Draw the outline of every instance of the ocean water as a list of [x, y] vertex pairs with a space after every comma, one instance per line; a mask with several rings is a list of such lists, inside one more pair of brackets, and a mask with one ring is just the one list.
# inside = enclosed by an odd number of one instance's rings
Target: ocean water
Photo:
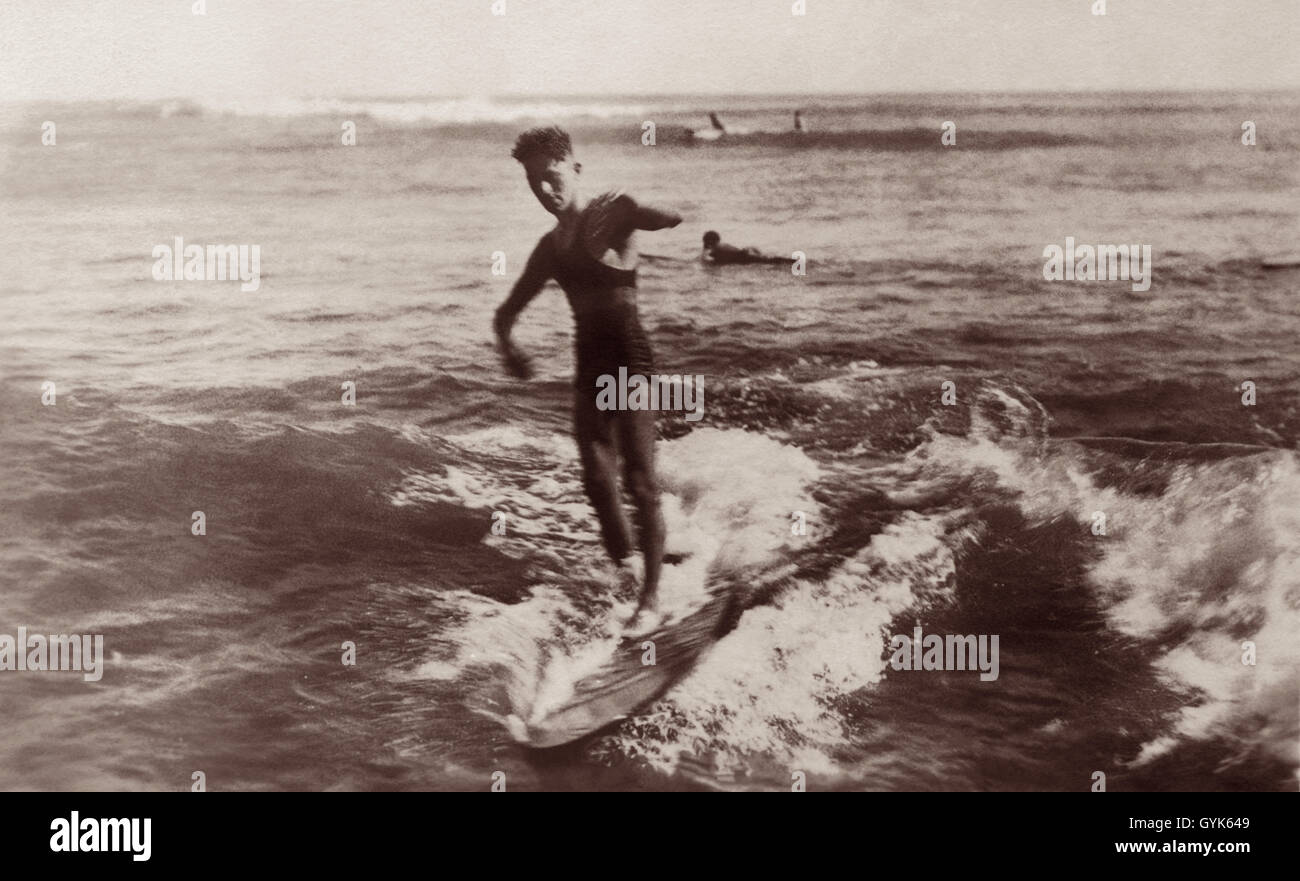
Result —
[[[99, 683], [72, 673], [0, 671], [0, 789], [183, 789], [202, 770], [209, 789], [486, 789], [501, 770], [510, 789], [785, 789], [800, 770], [812, 789], [1088, 789], [1099, 770], [1112, 790], [1292, 790], [1300, 767], [1300, 269], [1263, 270], [1260, 258], [1299, 250], [1300, 95], [1218, 93], [502, 100], [367, 99], [9, 105], [0, 110], [0, 278], [0, 633], [103, 634], [107, 662]], [[704, 419], [663, 414], [659, 448], [670, 548], [691, 554], [665, 577], [668, 601], [689, 604], [710, 568], [753, 573], [743, 615], [694, 672], [634, 719], [573, 747], [538, 754], [517, 744], [504, 720], [543, 708], [601, 654], [635, 597], [602, 556], [570, 433], [571, 316], [553, 285], [522, 315], [516, 336], [540, 368], [531, 383], [507, 378], [492, 351], [490, 317], [549, 222], [508, 153], [516, 132], [540, 119], [571, 128], [590, 191], [618, 186], [686, 217], [677, 229], [641, 234], [641, 312], [662, 372], [703, 376]], [[187, 243], [260, 245], [260, 288], [241, 292], [238, 282], [154, 281], [152, 249], [178, 236]], [[1153, 283], [1044, 281], [1043, 247], [1077, 243], [1151, 245]], [[892, 670], [890, 635], [997, 634], [1001, 674]], [[805, 278], [780, 266], [705, 268], [696, 258], [706, 228], [737, 244], [809, 256]], [[736, 136], [692, 147], [682, 136], [715, 109]], [[785, 133], [798, 106], [812, 129], [802, 139]], [[956, 122], [957, 146], [939, 146], [940, 125]], [[191, 512], [204, 511], [207, 535], [191, 535]], [[1240, 144], [1245, 120], [1256, 123], [1258, 145]], [[42, 122], [56, 123], [57, 144], [41, 145]], [[356, 146], [339, 143], [347, 120], [357, 124]], [[641, 144], [643, 122], [656, 123], [656, 145]], [[495, 251], [506, 254], [507, 276], [491, 274]], [[490, 533], [494, 511], [506, 514], [506, 535]]]

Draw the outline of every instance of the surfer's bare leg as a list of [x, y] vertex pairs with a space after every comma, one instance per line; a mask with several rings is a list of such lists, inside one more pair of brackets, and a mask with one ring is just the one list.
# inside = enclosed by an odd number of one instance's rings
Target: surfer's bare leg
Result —
[[655, 412], [651, 410], [626, 410], [617, 413], [617, 433], [624, 466], [624, 475], [628, 492], [634, 505], [641, 549], [644, 561], [644, 584], [637, 611], [657, 612], [659, 583], [664, 551], [666, 530], [662, 512], [655, 463]]
[[575, 401], [575, 432], [583, 473], [584, 489], [597, 515], [605, 548], [613, 561], [620, 565], [631, 552], [630, 528], [622, 506], [618, 482], [617, 455], [613, 425], [615, 413], [596, 410], [590, 393], [579, 392]]

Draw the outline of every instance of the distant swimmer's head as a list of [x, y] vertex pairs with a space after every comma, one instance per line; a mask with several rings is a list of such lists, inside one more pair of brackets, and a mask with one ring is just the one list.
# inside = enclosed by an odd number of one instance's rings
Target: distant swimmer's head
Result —
[[712, 248], [719, 244], [720, 238], [719, 234], [715, 231], [707, 231], [703, 236], [703, 244], [705, 248]]
[[519, 135], [511, 155], [524, 166], [529, 185], [537, 199], [548, 212], [557, 215], [573, 205], [577, 197], [581, 164], [575, 161], [570, 137], [566, 131], [554, 126], [529, 129]]

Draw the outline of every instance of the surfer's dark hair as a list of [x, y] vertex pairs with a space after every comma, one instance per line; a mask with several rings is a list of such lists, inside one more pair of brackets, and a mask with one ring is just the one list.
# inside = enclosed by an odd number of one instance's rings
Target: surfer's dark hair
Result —
[[719, 243], [720, 237], [716, 231], [709, 231], [703, 234], [703, 242], [706, 247], [711, 247]]
[[563, 160], [573, 155], [572, 143], [568, 133], [556, 126], [531, 128], [518, 136], [511, 155], [521, 163], [526, 163], [537, 157], [555, 160]]

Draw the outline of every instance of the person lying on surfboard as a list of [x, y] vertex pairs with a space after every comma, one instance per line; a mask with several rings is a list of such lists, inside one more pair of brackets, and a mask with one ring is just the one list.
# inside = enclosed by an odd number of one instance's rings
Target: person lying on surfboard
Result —
[[789, 262], [786, 258], [764, 254], [753, 248], [743, 249], [721, 243], [719, 234], [715, 231], [704, 232], [702, 259], [707, 263], [715, 265], [748, 264], [762, 263], [767, 264]]
[[511, 339], [511, 330], [518, 315], [551, 278], [564, 290], [575, 319], [574, 431], [582, 466], [584, 489], [596, 512], [606, 552], [620, 568], [633, 549], [618, 483], [619, 462], [636, 514], [640, 548], [644, 561], [644, 578], [637, 609], [627, 629], [638, 633], [658, 622], [658, 589], [666, 536], [654, 462], [655, 412], [648, 409], [608, 410], [597, 407], [597, 377], [616, 374], [625, 366], [628, 376], [654, 374], [651, 347], [638, 319], [635, 230], [657, 230], [678, 226], [681, 215], [644, 206], [620, 190], [588, 199], [579, 191], [581, 164], [575, 160], [569, 135], [558, 127], [534, 128], [519, 134], [511, 155], [523, 165], [530, 188], [544, 209], [556, 217], [556, 226], [539, 240], [507, 299], [495, 312], [494, 328], [507, 371], [524, 380], [533, 374], [529, 359]]

